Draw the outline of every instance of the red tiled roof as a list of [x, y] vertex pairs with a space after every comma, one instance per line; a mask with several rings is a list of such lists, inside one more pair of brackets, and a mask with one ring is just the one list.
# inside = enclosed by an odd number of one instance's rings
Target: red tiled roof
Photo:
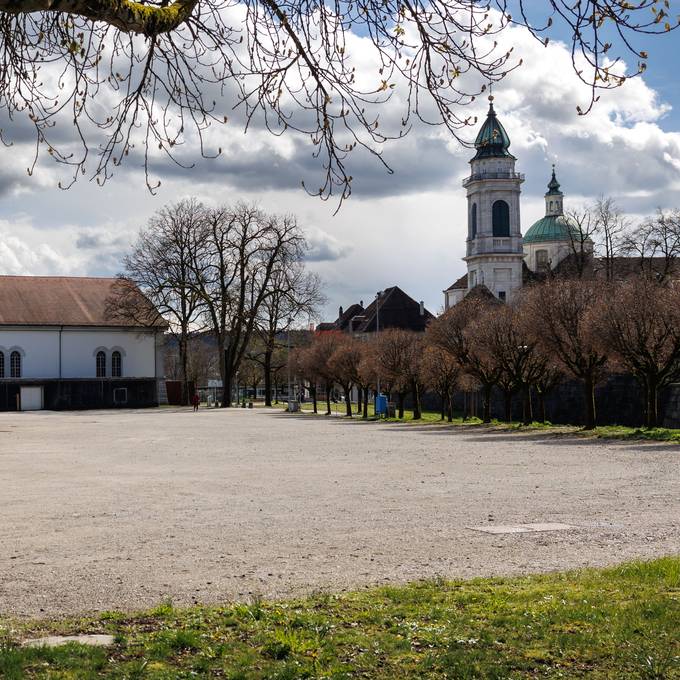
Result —
[[[154, 326], [160, 328], [166, 325], [151, 304], [137, 289], [133, 290], [134, 295], [141, 303], [139, 307], [144, 310], [134, 321], [112, 312], [112, 302], [115, 298], [117, 288], [121, 286], [121, 280], [114, 278], [19, 276], [0, 276], [0, 325], [98, 326], [119, 327], [133, 327]], [[126, 284], [128, 299], [131, 284]]]

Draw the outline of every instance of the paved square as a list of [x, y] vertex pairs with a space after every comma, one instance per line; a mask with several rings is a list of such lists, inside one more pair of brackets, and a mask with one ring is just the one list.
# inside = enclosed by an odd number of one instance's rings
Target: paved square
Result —
[[[135, 609], [152, 606], [168, 596], [177, 604], [245, 599], [253, 595], [284, 597], [321, 589], [334, 590], [438, 576], [453, 577], [522, 573], [618, 562], [627, 559], [680, 552], [680, 448], [658, 444], [603, 442], [399, 424], [369, 424], [334, 418], [290, 415], [265, 409], [191, 412], [165, 409], [148, 411], [0, 414], [0, 615], [55, 615], [115, 608]], [[472, 531], [466, 527], [571, 524], [572, 529], [498, 534]]]

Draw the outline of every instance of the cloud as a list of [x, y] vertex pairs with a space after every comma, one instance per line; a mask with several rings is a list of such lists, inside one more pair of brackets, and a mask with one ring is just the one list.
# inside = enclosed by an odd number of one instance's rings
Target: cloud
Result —
[[[463, 148], [442, 129], [416, 123], [408, 137], [383, 146], [383, 158], [394, 171], [391, 175], [376, 157], [358, 148], [346, 159], [348, 172], [354, 177], [352, 196], [335, 216], [336, 203], [308, 196], [300, 186], [303, 178], [312, 189], [324, 175], [309, 138], [288, 133], [279, 138], [269, 135], [257, 119], [246, 136], [236, 115], [227, 126], [211, 129], [211, 145], [223, 147], [223, 155], [214, 161], [202, 160], [189, 170], [154, 157], [151, 173], [164, 181], [156, 197], [146, 191], [138, 160], [131, 156], [103, 189], [81, 181], [68, 192], [56, 190], [53, 171], [43, 163], [39, 177], [14, 179], [12, 168], [24, 168], [24, 155], [0, 172], [0, 192], [6, 187], [0, 207], [0, 235], [2, 271], [30, 273], [111, 274], [120, 270], [122, 259], [139, 229], [161, 205], [192, 195], [209, 204], [240, 200], [257, 201], [266, 212], [294, 213], [309, 235], [309, 264], [327, 283], [329, 319], [340, 304], [372, 299], [375, 291], [396, 284], [434, 311], [441, 306], [441, 291], [465, 271], [466, 197], [460, 182], [469, 171], [470, 148]], [[544, 48], [523, 30], [513, 27], [501, 38], [525, 64], [495, 88], [497, 114], [510, 134], [518, 171], [526, 174], [522, 197], [522, 231], [544, 214], [543, 194], [555, 161], [568, 208], [603, 195], [612, 195], [631, 216], [651, 214], [657, 206], [672, 207], [680, 188], [680, 132], [663, 130], [670, 108], [642, 77], [631, 79], [621, 88], [604, 94], [588, 116], [579, 116], [575, 106], [587, 102], [588, 92], [572, 70], [570, 52], [556, 41]], [[466, 133], [472, 142], [489, 106], [482, 98], [466, 110], [477, 121]], [[381, 127], [399, 123], [400, 92], [381, 114]], [[364, 40], [357, 38], [358, 62], [370, 64]]]
[[312, 227], [305, 230], [309, 248], [305, 258], [308, 262], [334, 262], [347, 256], [351, 251], [351, 247], [321, 229]]

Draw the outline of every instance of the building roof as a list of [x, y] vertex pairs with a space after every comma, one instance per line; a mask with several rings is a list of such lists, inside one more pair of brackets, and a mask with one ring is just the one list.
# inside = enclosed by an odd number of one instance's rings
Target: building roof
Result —
[[563, 215], [550, 215], [542, 218], [535, 222], [529, 229], [523, 237], [523, 244], [532, 243], [562, 241], [571, 242], [573, 238], [579, 239], [577, 231]]
[[556, 180], [555, 167], [553, 163], [552, 170], [552, 175], [551, 179], [548, 184], [548, 190], [547, 195], [562, 195], [562, 192], [560, 190], [560, 185], [557, 179]]
[[342, 313], [335, 322], [336, 329], [346, 331], [350, 326], [353, 318], [363, 315], [364, 310], [363, 303], [355, 303]]
[[478, 150], [473, 160], [486, 157], [513, 157], [508, 150], [510, 143], [509, 136], [500, 122], [497, 118], [493, 105], [493, 97], [489, 96], [490, 105], [487, 117], [478, 134], [475, 141], [475, 148]]
[[443, 292], [454, 290], [467, 289], [468, 285], [468, 274], [466, 273], [458, 279], [450, 286]]
[[[642, 274], [653, 275], [659, 279], [666, 277], [672, 280], [680, 280], [680, 262], [676, 259], [669, 261], [662, 257], [633, 257], [619, 256], [613, 257], [609, 263], [605, 258], [593, 257], [591, 253], [585, 253], [585, 259], [581, 268], [583, 277], [589, 279], [606, 279], [609, 271], [614, 280], [622, 280]], [[557, 277], [572, 277], [579, 274], [579, 254], [572, 252], [559, 262], [549, 275]], [[545, 273], [540, 277], [545, 278]]]
[[385, 289], [379, 299], [372, 302], [364, 311], [365, 320], [353, 330], [364, 333], [375, 332], [378, 327], [378, 316], [379, 318], [379, 331], [389, 328], [396, 328], [423, 332], [430, 320], [434, 319], [434, 315], [424, 308], [421, 315], [421, 305], [397, 286]]
[[[110, 278], [27, 276], [0, 276], [0, 325], [62, 326], [123, 327], [150, 327], [162, 328], [167, 325], [150, 303], [133, 284], [122, 279]], [[116, 312], [116, 299], [124, 297], [128, 313]], [[134, 315], [131, 310], [134, 304]]]

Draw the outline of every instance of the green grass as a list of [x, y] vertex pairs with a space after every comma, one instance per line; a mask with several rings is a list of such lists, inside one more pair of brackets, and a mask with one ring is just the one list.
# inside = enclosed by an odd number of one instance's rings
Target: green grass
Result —
[[[639, 678], [645, 680], [680, 679], [680, 558], [670, 557], [648, 562], [633, 562], [614, 568], [519, 578], [421, 582], [401, 587], [385, 587], [341, 595], [320, 594], [303, 600], [175, 609], [168, 601], [150, 612], [133, 615], [111, 612], [97, 618], [54, 622], [0, 622], [0, 677], [9, 680], [32, 678], [70, 680], [97, 678], [172, 680], [178, 678], [283, 679], [312, 678], [372, 678], [388, 680], [410, 678]], [[108, 632], [116, 635], [116, 645], [103, 651], [74, 644], [55, 649], [22, 648], [19, 640], [48, 633]]]
[[[480, 418], [474, 417], [463, 419], [460, 413], [457, 413], [452, 422], [442, 420], [440, 412], [423, 411], [421, 419], [414, 420], [412, 410], [405, 410], [403, 419], [397, 418], [383, 418], [380, 422], [391, 422], [407, 424], [427, 424], [454, 427], [473, 427], [488, 431], [500, 431], [523, 432], [541, 431], [552, 436], [571, 436], [608, 439], [641, 440], [671, 442], [680, 442], [680, 429], [632, 427], [616, 425], [599, 426], [593, 430], [587, 430], [575, 425], [558, 425], [547, 422], [533, 422], [527, 425], [517, 422], [506, 422], [495, 419], [489, 424], [484, 424]], [[344, 403], [332, 404], [332, 415], [344, 417], [345, 411]], [[319, 415], [325, 414], [325, 402], [318, 402]], [[303, 412], [311, 415], [311, 402], [303, 405]], [[375, 419], [373, 405], [369, 404], [368, 414], [370, 419]], [[353, 404], [353, 413], [355, 418], [360, 418], [361, 414], [357, 413], [356, 404]], [[282, 409], [286, 408], [286, 404], [279, 404]]]

